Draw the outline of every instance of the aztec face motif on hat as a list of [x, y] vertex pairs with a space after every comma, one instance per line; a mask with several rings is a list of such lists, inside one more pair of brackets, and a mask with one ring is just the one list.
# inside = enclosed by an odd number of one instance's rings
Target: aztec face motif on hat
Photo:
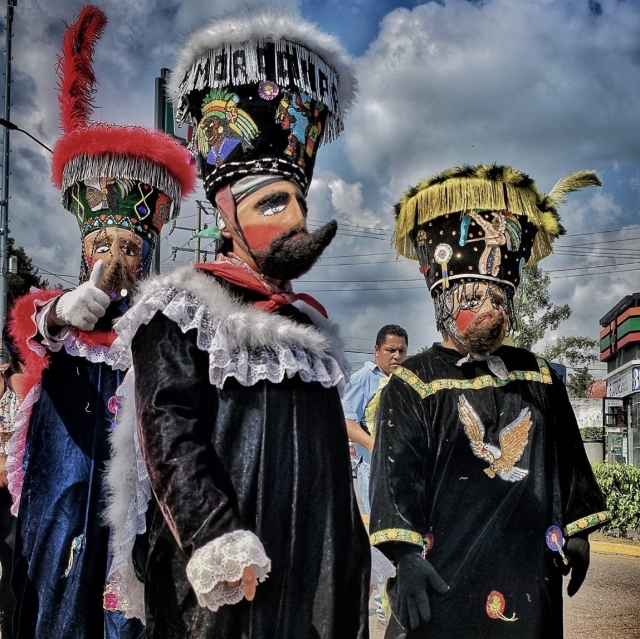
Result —
[[567, 194], [589, 186], [600, 186], [601, 182], [593, 171], [576, 172], [559, 181], [548, 195], [539, 192], [530, 176], [507, 166], [482, 165], [456, 167], [424, 180], [417, 186], [407, 190], [395, 208], [396, 217], [395, 240], [396, 250], [407, 258], [419, 260], [421, 270], [432, 294], [449, 287], [451, 281], [467, 279], [496, 281], [514, 291], [521, 279], [524, 266], [531, 260], [537, 262], [551, 253], [553, 240], [564, 233], [557, 210]]
[[171, 77], [169, 89], [175, 104], [177, 119], [181, 124], [188, 115], [192, 118], [194, 133], [191, 150], [200, 159], [206, 195], [212, 202], [216, 192], [225, 185], [252, 174], [272, 174], [296, 181], [303, 192], [307, 192], [320, 142], [334, 140], [343, 129], [343, 117], [353, 98], [355, 83], [350, 60], [334, 37], [321, 32], [301, 18], [271, 9], [217, 20], [191, 36], [181, 53]]
[[134, 232], [153, 246], [157, 235], [165, 221], [179, 214], [181, 198], [195, 188], [196, 172], [187, 151], [171, 137], [163, 133], [139, 127], [123, 127], [115, 125], [88, 122], [92, 111], [96, 79], [92, 66], [93, 50], [107, 23], [107, 18], [100, 8], [85, 5], [76, 21], [65, 30], [62, 55], [59, 59], [59, 99], [62, 137], [55, 146], [52, 171], [54, 184], [61, 189], [63, 206], [75, 214], [83, 236], [105, 228], [121, 228]]

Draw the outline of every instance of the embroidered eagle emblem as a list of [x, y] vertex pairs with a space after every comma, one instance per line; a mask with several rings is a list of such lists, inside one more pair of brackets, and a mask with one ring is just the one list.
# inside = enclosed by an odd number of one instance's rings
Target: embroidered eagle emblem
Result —
[[483, 470], [491, 479], [497, 475], [503, 480], [513, 482], [520, 481], [527, 475], [529, 471], [515, 466], [522, 456], [528, 441], [528, 434], [532, 424], [531, 412], [528, 408], [523, 409], [514, 421], [501, 430], [499, 436], [500, 448], [485, 442], [485, 428], [481, 420], [464, 395], [460, 395], [458, 406], [459, 415], [464, 427], [464, 430], [470, 441], [471, 449], [476, 456], [489, 462], [489, 467]]

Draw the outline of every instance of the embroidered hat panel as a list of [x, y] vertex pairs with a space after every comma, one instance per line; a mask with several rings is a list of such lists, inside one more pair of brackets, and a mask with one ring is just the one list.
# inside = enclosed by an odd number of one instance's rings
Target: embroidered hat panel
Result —
[[[94, 49], [107, 24], [107, 16], [97, 6], [84, 6], [76, 20], [65, 29], [61, 56], [58, 61], [58, 96], [62, 136], [54, 147], [52, 173], [54, 184], [61, 189], [63, 207], [77, 215], [77, 207], [72, 192], [82, 188], [82, 183], [99, 178], [141, 182], [162, 192], [173, 202], [171, 217], [178, 217], [181, 199], [194, 190], [196, 179], [195, 165], [186, 149], [170, 136], [161, 132], [135, 126], [121, 126], [104, 123], [94, 123], [89, 120], [94, 108], [95, 86], [97, 82], [92, 66]], [[164, 220], [157, 218], [155, 229], [159, 230]]]
[[559, 181], [549, 194], [540, 193], [530, 176], [510, 167], [493, 165], [455, 167], [426, 179], [406, 191], [395, 207], [396, 222], [394, 240], [397, 252], [410, 259], [417, 259], [430, 291], [448, 287], [451, 280], [468, 279], [486, 279], [516, 288], [521, 280], [524, 266], [530, 261], [537, 262], [551, 253], [553, 240], [565, 233], [557, 210], [567, 194], [589, 186], [600, 186], [601, 182], [593, 170], [576, 172]]
[[172, 201], [167, 194], [149, 184], [139, 181], [120, 178], [106, 178], [102, 177], [74, 183], [70, 190], [71, 208], [75, 213], [83, 238], [92, 233], [103, 228], [120, 228], [131, 231], [143, 239], [153, 243], [164, 223], [170, 216]]
[[344, 113], [353, 100], [355, 81], [350, 60], [336, 39], [295, 15], [274, 9], [264, 9], [248, 11], [216, 21], [190, 36], [180, 54], [168, 88], [175, 104], [178, 123], [190, 118], [194, 128], [190, 149], [199, 162], [208, 199], [213, 201], [216, 192], [225, 185], [252, 174], [279, 175], [296, 182], [304, 193], [308, 190], [319, 146], [338, 137], [343, 128]]

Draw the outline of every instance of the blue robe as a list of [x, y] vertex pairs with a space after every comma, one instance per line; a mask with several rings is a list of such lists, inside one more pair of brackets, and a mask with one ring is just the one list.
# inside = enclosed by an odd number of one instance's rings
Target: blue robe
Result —
[[64, 349], [49, 354], [50, 366], [43, 373], [41, 395], [32, 412], [23, 464], [25, 473], [18, 516], [12, 584], [17, 600], [14, 618], [14, 639], [21, 639], [137, 639], [144, 636], [144, 627], [138, 619], [126, 620], [120, 612], [106, 612], [102, 605], [108, 562], [108, 529], [103, 522], [105, 499], [103, 475], [110, 450], [108, 437], [114, 415], [108, 408], [124, 373], [113, 371], [108, 364], [91, 362], [80, 356], [72, 356]]

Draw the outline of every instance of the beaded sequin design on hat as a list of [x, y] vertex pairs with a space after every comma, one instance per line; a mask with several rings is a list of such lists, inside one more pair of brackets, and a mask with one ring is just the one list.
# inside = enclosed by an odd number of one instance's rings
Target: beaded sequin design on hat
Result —
[[456, 167], [424, 180], [416, 186], [407, 190], [395, 208], [396, 220], [394, 239], [396, 250], [407, 258], [419, 260], [421, 271], [433, 295], [451, 286], [455, 280], [484, 280], [496, 282], [513, 292], [521, 280], [523, 266], [530, 261], [537, 262], [552, 252], [552, 241], [564, 233], [557, 210], [567, 194], [589, 186], [602, 185], [594, 171], [582, 171], [574, 173], [559, 181], [548, 195], [540, 193], [530, 176], [508, 166], [480, 165]]
[[[157, 218], [154, 227], [154, 237], [167, 218], [175, 218], [179, 213], [181, 199], [195, 188], [196, 172], [185, 149], [171, 137], [163, 133], [138, 127], [89, 122], [93, 111], [96, 79], [92, 65], [94, 49], [107, 24], [107, 16], [96, 6], [85, 6], [74, 23], [67, 27], [64, 34], [62, 52], [58, 62], [60, 119], [63, 135], [54, 148], [52, 173], [54, 183], [62, 192], [62, 203], [66, 208], [78, 216], [77, 201], [73, 199], [74, 188], [80, 183], [102, 180], [122, 180], [142, 183], [162, 193], [171, 200], [171, 206], [164, 219]], [[84, 220], [78, 220], [82, 230]]]
[[318, 148], [322, 142], [334, 140], [343, 129], [343, 117], [354, 97], [355, 83], [350, 60], [334, 37], [323, 33], [297, 16], [273, 8], [243, 13], [218, 20], [191, 35], [180, 53], [170, 80], [169, 90], [175, 104], [177, 120], [182, 123], [189, 116], [195, 129], [191, 149], [200, 161], [207, 196], [212, 202], [217, 191], [227, 184], [252, 174], [277, 175], [295, 181], [305, 193], [312, 175]]

